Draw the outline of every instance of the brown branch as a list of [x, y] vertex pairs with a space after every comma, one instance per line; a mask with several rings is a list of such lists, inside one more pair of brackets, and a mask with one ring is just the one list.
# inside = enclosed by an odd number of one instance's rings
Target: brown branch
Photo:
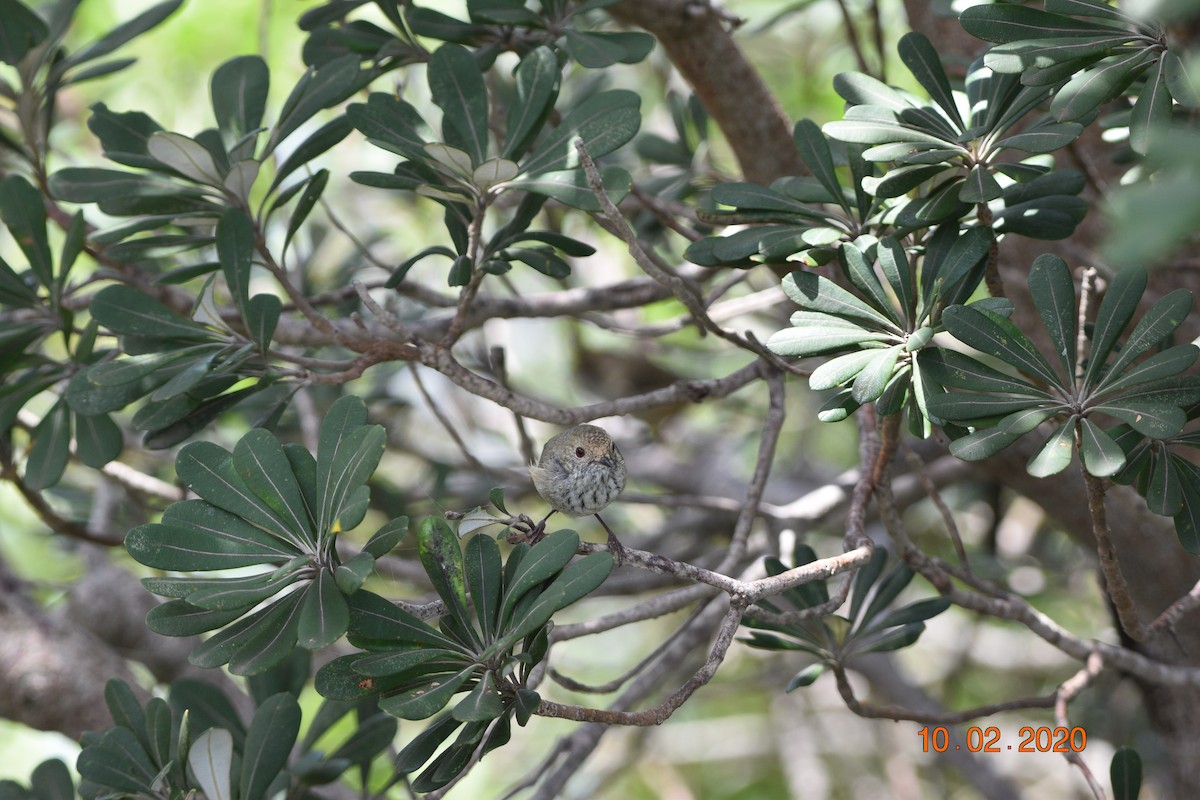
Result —
[[762, 79], [749, 62], [726, 28], [728, 22], [713, 4], [679, 0], [623, 0], [607, 9], [619, 21], [640, 27], [654, 35], [670, 60], [688, 82], [731, 146], [746, 180], [766, 185], [780, 176], [805, 174], [791, 136], [791, 123]]
[[[1102, 670], [1103, 660], [1094, 652], [1088, 659], [1084, 667], [1073, 676], [1060, 685], [1056, 694], [1054, 709], [1057, 723], [1060, 727], [1069, 728], [1068, 706], [1084, 689], [1092, 683]], [[1096, 800], [1106, 800], [1106, 792], [1078, 753], [1069, 748], [1065, 754], [1066, 760], [1080, 770]]]
[[[1126, 634], [1136, 641], [1144, 641], [1147, 637], [1147, 632], [1139, 616], [1121, 567], [1107, 522], [1105, 503], [1105, 489], [1104, 480], [1091, 475], [1085, 466], [1080, 466], [1087, 490], [1088, 505], [1105, 591], [1111, 601], [1119, 623]], [[1082, 440], [1081, 428], [1076, 427], [1076, 448]]]
[[893, 706], [878, 706], [863, 704], [855, 695], [842, 665], [831, 664], [839, 692], [847, 706], [853, 713], [864, 718], [901, 720], [940, 725], [952, 725], [1008, 711], [1030, 708], [1053, 708], [1056, 701], [1056, 694], [1010, 700], [953, 712], [924, 712]]

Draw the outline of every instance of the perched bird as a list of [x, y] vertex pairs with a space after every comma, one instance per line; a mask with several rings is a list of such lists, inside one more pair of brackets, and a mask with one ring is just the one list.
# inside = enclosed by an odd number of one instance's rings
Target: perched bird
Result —
[[583, 424], [558, 434], [548, 440], [536, 464], [530, 466], [529, 471], [537, 491], [550, 505], [552, 510], [535, 528], [534, 540], [541, 537], [546, 522], [555, 511], [574, 517], [594, 515], [607, 532], [609, 548], [618, 562], [623, 560], [624, 548], [598, 513], [609, 505], [625, 487], [627, 472], [624, 460], [616, 444], [607, 432], [594, 425]]

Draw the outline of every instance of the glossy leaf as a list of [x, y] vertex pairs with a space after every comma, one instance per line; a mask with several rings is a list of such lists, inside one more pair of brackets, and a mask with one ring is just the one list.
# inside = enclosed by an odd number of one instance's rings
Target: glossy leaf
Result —
[[40, 194], [23, 176], [11, 174], [0, 181], [0, 217], [26, 258], [34, 274], [42, 285], [48, 287], [53, 286], [54, 270], [46, 229], [46, 216], [44, 203]]
[[473, 665], [458, 672], [444, 675], [438, 674], [410, 689], [380, 699], [379, 707], [386, 712], [402, 719], [418, 720], [427, 718], [442, 710], [477, 668]]
[[1080, 446], [1081, 457], [1085, 468], [1091, 474], [1098, 477], [1109, 477], [1116, 474], [1124, 467], [1126, 460], [1124, 452], [1110, 436], [1087, 418], [1083, 418], [1080, 422], [1081, 441]]
[[797, 271], [786, 276], [782, 283], [785, 294], [802, 308], [851, 321], [861, 325], [876, 327], [899, 332], [897, 326], [887, 317], [828, 279], [811, 272]]
[[55, 485], [63, 475], [70, 458], [71, 428], [72, 415], [66, 402], [60, 399], [43, 417], [31, 433], [32, 441], [26, 461], [24, 483], [31, 490], [39, 491]]
[[497, 631], [503, 580], [500, 552], [495, 540], [488, 536], [476, 535], [466, 545], [463, 559], [471, 601], [475, 616], [479, 623], [484, 641], [491, 639]]
[[141, 563], [155, 568], [183, 571], [200, 571], [285, 561], [301, 553], [298, 549], [250, 524], [243, 519], [203, 501], [189, 500], [172, 504], [164, 514], [162, 522], [142, 525], [134, 528], [127, 535], [125, 545], [130, 554]]
[[927, 37], [915, 32], [910, 32], [901, 37], [897, 47], [901, 60], [937, 105], [960, 130], [965, 127], [953, 95], [949, 80], [942, 66], [937, 51]]
[[963, 342], [979, 350], [1052, 385], [1056, 385], [1059, 380], [1053, 370], [1027, 336], [1006, 319], [968, 306], [954, 306], [943, 312], [943, 321], [948, 331]]
[[1032, 457], [1027, 465], [1027, 472], [1034, 477], [1046, 477], [1059, 473], [1068, 467], [1072, 460], [1074, 449], [1074, 434], [1075, 420], [1073, 418], [1062, 423], [1047, 441], [1039, 452]]

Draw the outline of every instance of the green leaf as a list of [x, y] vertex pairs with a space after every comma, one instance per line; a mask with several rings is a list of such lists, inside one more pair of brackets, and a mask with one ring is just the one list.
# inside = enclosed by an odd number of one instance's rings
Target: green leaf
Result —
[[223, 213], [216, 227], [216, 243], [218, 255], [229, 290], [244, 319], [246, 313], [246, 306], [249, 300], [249, 286], [254, 248], [254, 230], [252, 221], [242, 209], [231, 207]]
[[463, 652], [462, 645], [445, 636], [432, 627], [383, 598], [365, 590], [361, 590], [349, 598], [351, 613], [349, 637], [352, 644], [361, 647], [370, 642], [384, 643], [390, 646], [395, 643], [408, 643]]
[[1067, 376], [1074, 376], [1075, 370], [1077, 328], [1076, 324], [1074, 283], [1069, 270], [1062, 259], [1052, 254], [1043, 254], [1034, 261], [1028, 280], [1028, 284], [1033, 302], [1050, 336], [1051, 342]]
[[1081, 444], [1080, 449], [1084, 467], [1091, 474], [1097, 477], [1109, 477], [1116, 474], [1125, 466], [1126, 458], [1122, 449], [1110, 436], [1087, 418], [1082, 418], [1080, 422], [1081, 428]]
[[143, 586], [156, 594], [182, 596], [190, 604], [209, 611], [249, 610], [259, 603], [275, 595], [304, 576], [304, 568], [308, 566], [307, 560], [300, 557], [275, 571], [248, 576], [218, 579], [168, 579], [164, 580], [143, 579]]
[[481, 633], [484, 641], [492, 639], [497, 631], [503, 579], [502, 565], [499, 549], [494, 539], [489, 536], [477, 535], [470, 540], [465, 547], [464, 560], [467, 582], [475, 615], [479, 622]]
[[1200, 356], [1200, 349], [1191, 344], [1175, 346], [1154, 354], [1120, 373], [1111, 375], [1110, 379], [1104, 381], [1097, 394], [1111, 394], [1123, 389], [1183, 374]]
[[982, 203], [997, 199], [1003, 195], [1003, 190], [989, 168], [987, 164], [975, 164], [969, 171], [961, 188], [958, 196], [961, 201], [967, 203]]
[[[311, 544], [304, 528], [294, 529], [272, 507], [249, 488], [239, 474], [233, 455], [214, 443], [200, 441], [184, 446], [176, 459], [176, 471], [181, 481], [204, 500], [261, 527], [301, 549], [311, 549]], [[249, 454], [243, 457], [244, 468], [247, 459], [253, 460]]]
[[558, 94], [560, 70], [557, 58], [549, 47], [539, 46], [525, 54], [514, 73], [515, 88], [506, 123], [505, 143], [501, 153], [503, 158], [515, 160], [523, 156], [544, 124]]
[[826, 671], [826, 665], [820, 662], [811, 665], [797, 673], [788, 683], [785, 688], [785, 693], [789, 693], [798, 688], [807, 687], [816, 681]]
[[246, 307], [246, 321], [248, 332], [262, 354], [266, 354], [269, 350], [282, 309], [282, 301], [276, 296], [272, 294], [261, 293], [251, 297]]
[[1034, 477], [1046, 477], [1059, 473], [1068, 467], [1073, 459], [1075, 418], [1072, 417], [1060, 425], [1047, 441], [1041, 450], [1031, 458], [1027, 465], [1027, 472]]
[[289, 755], [294, 744], [301, 724], [301, 710], [295, 698], [290, 694], [281, 692], [267, 699], [257, 710], [247, 731], [242, 751], [238, 798], [242, 800], [265, 800], [269, 787], [278, 774], [287, 766]]
[[[34, 274], [43, 286], [50, 287], [54, 284], [54, 268], [46, 230], [46, 216], [44, 202], [40, 194], [23, 176], [11, 174], [0, 181], [0, 217], [25, 256]], [[0, 51], [5, 46], [0, 36]]]
[[944, 310], [942, 319], [947, 330], [958, 339], [969, 345], [1053, 386], [1059, 384], [1059, 378], [1027, 336], [1008, 320], [986, 311], [980, 311], [968, 306], [953, 306]]
[[883, 351], [873, 348], [853, 352], [830, 359], [824, 362], [811, 373], [809, 381], [810, 388], [815, 391], [820, 391], [834, 388], [846, 384], [863, 370], [865, 366], [876, 358]]
[[147, 152], [159, 163], [170, 168], [181, 175], [194, 181], [212, 186], [222, 186], [222, 174], [211, 154], [200, 142], [177, 133], [156, 132], [147, 139]]
[[224, 135], [226, 143], [231, 144], [261, 126], [269, 88], [269, 70], [264, 60], [259, 55], [245, 55], [228, 60], [215, 70], [211, 79], [211, 99], [218, 127]]
[[1117, 356], [1105, 372], [1109, 375], [1118, 375], [1141, 355], [1162, 342], [1184, 321], [1192, 306], [1192, 295], [1187, 289], [1176, 289], [1160, 299], [1145, 313], [1125, 342]]
[[329, 179], [329, 171], [323, 168], [317, 171], [307, 183], [290, 217], [284, 241], [284, 250], [286, 251], [291, 241], [318, 202], [326, 187]]
[[122, 727], [114, 727], [106, 731], [99, 739], [83, 749], [76, 763], [76, 767], [83, 781], [124, 793], [145, 796], [151, 794], [156, 770], [144, 748], [132, 731]]
[[868, 298], [868, 303], [875, 309], [883, 312], [891, 321], [899, 326], [900, 321], [891, 299], [885, 290], [872, 265], [858, 247], [849, 242], [838, 249], [838, 258], [844, 272], [852, 285]]
[[121, 450], [125, 445], [125, 439], [120, 427], [113, 422], [113, 418], [106, 414], [86, 415], [78, 413], [74, 419], [74, 433], [76, 433], [76, 450], [79, 456], [79, 460], [93, 469], [101, 469], [106, 464], [121, 455]]
[[465, 628], [469, 626], [469, 618], [466, 590], [466, 582], [461, 549], [458, 540], [443, 519], [430, 516], [421, 521], [417, 534], [418, 554], [425, 570], [439, 596], [446, 604], [450, 614]]
[[28, 52], [42, 42], [49, 33], [46, 23], [34, 12], [17, 0], [0, 0], [0, 18], [4, 18], [4, 25], [0, 32], [0, 62], [16, 67]]
[[902, 61], [916, 79], [960, 131], [965, 127], [953, 95], [949, 80], [943, 68], [937, 52], [927, 37], [917, 32], [909, 32], [900, 39], [897, 49]]
[[826, 353], [870, 342], [884, 342], [894, 339], [893, 335], [869, 330], [836, 317], [812, 312], [796, 312], [791, 317], [794, 327], [776, 332], [767, 341], [767, 348], [781, 356], [801, 357]]
[[401, 646], [397, 649], [374, 652], [354, 660], [352, 665], [355, 672], [367, 677], [385, 677], [399, 675], [409, 675], [418, 667], [421, 673], [433, 672], [452, 664], [460, 666], [469, 661], [461, 652], [410, 644]]
[[1051, 112], [1058, 121], [1067, 121], [1081, 118], [1120, 95], [1147, 65], [1152, 53], [1147, 49], [1140, 49], [1128, 54], [1112, 56], [1074, 77], [1056, 93], [1051, 104]]
[[447, 143], [464, 150], [469, 154], [473, 165], [480, 165], [487, 159], [488, 141], [487, 117], [488, 113], [487, 93], [478, 64], [467, 49], [455, 44], [445, 44], [433, 53], [428, 62], [428, 81], [434, 103], [443, 110], [443, 135]]
[[895, 111], [903, 111], [912, 107], [906, 97], [897, 90], [870, 76], [862, 73], [844, 72], [836, 75], [833, 80], [833, 89], [852, 106], [877, 106]]
[[1172, 113], [1172, 100], [1165, 76], [1165, 59], [1160, 58], [1156, 66], [1148, 75], [1146, 85], [1139, 90], [1131, 113], [1129, 125], [1129, 144], [1134, 151], [1140, 154], [1147, 152], [1152, 136], [1170, 124]]
[[398, 774], [405, 775], [415, 771], [425, 764], [441, 744], [458, 729], [462, 723], [446, 714], [433, 722], [404, 747], [398, 754], [395, 760], [395, 769]]
[[426, 158], [424, 148], [431, 134], [419, 112], [412, 105], [389, 94], [375, 92], [369, 95], [367, 103], [347, 106], [347, 119], [374, 144], [397, 154], [420, 161]]
[[400, 542], [408, 530], [409, 520], [407, 516], [401, 516], [391, 520], [380, 528], [364, 546], [363, 550], [378, 559], [382, 558], [393, 550]]
[[1193, 110], [1200, 108], [1200, 89], [1187, 62], [1174, 50], [1169, 50], [1162, 55], [1163, 63], [1163, 73], [1166, 84], [1172, 98], [1186, 109]]
[[47, 759], [33, 769], [30, 778], [30, 787], [36, 800], [73, 800], [76, 796], [75, 789], [70, 772], [65, 763], [59, 759]]
[[501, 255], [508, 259], [519, 261], [552, 278], [561, 279], [570, 275], [571, 271], [570, 265], [548, 248], [529, 249], [523, 248], [510, 248], [503, 251]]
[[505, 704], [497, 687], [491, 670], [486, 670], [471, 691], [452, 709], [451, 713], [454, 718], [466, 722], [494, 720], [505, 712]]
[[961, 25], [971, 34], [986, 41], [1001, 43], [1035, 38], [1068, 37], [1092, 37], [1098, 34], [1113, 34], [1115, 29], [1110, 26], [1076, 19], [1072, 17], [1027, 7], [1010, 4], [989, 5], [966, 8], [960, 16]]
[[1009, 433], [997, 427], [993, 427], [976, 432], [952, 441], [949, 448], [952, 455], [966, 461], [978, 461], [990, 457], [1003, 450], [1012, 444], [1019, 438], [1018, 434]]
[[874, 401], [882, 395], [893, 375], [899, 355], [903, 349], [903, 345], [896, 345], [879, 352], [861, 371], [853, 382], [851, 395], [855, 402], [862, 404]]
[[505, 587], [499, 615], [500, 627], [505, 627], [510, 623], [513, 608], [525, 593], [552, 577], [565, 567], [578, 550], [579, 538], [575, 531], [564, 530], [550, 534], [530, 549], [525, 557], [514, 563], [513, 556], [509, 557], [509, 567], [512, 573], [505, 581]]
[[1110, 766], [1110, 778], [1113, 788], [1114, 800], [1138, 800], [1142, 783], [1142, 763], [1138, 752], [1131, 747], [1123, 746], [1114, 753]]
[[416, 720], [428, 718], [442, 709], [467, 680], [478, 669], [474, 664], [456, 673], [435, 675], [408, 690], [379, 699], [379, 707], [385, 712], [403, 719]]
[[917, 296], [913, 273], [903, 248], [892, 236], [884, 236], [877, 245], [877, 256], [881, 271], [898, 298], [907, 320], [912, 320], [915, 315]]
[[37, 492], [55, 485], [63, 475], [70, 458], [71, 422], [71, 412], [65, 400], [59, 399], [43, 417], [32, 432], [32, 441], [26, 461], [24, 477], [25, 486]]
[[231, 775], [234, 760], [233, 741], [230, 732], [220, 728], [210, 728], [199, 735], [193, 742], [188, 754], [188, 768], [208, 800], [233, 800]]
[[[518, 189], [544, 195], [576, 209], [591, 212], [599, 212], [601, 208], [600, 202], [589, 184], [586, 174], [576, 169], [547, 172], [515, 179], [504, 183], [504, 189]], [[628, 171], [620, 167], [605, 166], [598, 170], [605, 193], [614, 204], [620, 203], [628, 194], [632, 185], [632, 179]]]
[[274, 131], [261, 156], [265, 158], [277, 145], [320, 110], [342, 102], [363, 87], [375, 75], [369, 70], [360, 70], [360, 58], [358, 54], [348, 54], [314, 68], [310, 68], [298, 82], [285, 102]]
[[594, 552], [567, 566], [551, 584], [525, 611], [523, 615], [491, 649], [506, 649], [547, 623], [555, 612], [577, 601], [601, 585], [611, 572], [614, 561], [609, 552]]
[[151, 608], [146, 617], [147, 627], [152, 631], [161, 635], [172, 636], [192, 636], [222, 627], [234, 621], [246, 611], [243, 607], [231, 610], [215, 611], [199, 608], [183, 600], [171, 600]]
[[856, 119], [845, 119], [824, 124], [822, 130], [827, 136], [846, 142], [867, 145], [893, 144], [902, 142], [928, 145], [949, 150], [957, 151], [961, 149], [956, 143], [938, 135], [899, 124]]
[[300, 554], [299, 550], [251, 525], [243, 520], [203, 501], [191, 500], [173, 504], [163, 516], [163, 522], [146, 524], [133, 528], [126, 537], [125, 546], [130, 555], [141, 563], [155, 568], [183, 571], [203, 571], [286, 561]]
[[536, 145], [531, 155], [520, 163], [522, 174], [537, 174], [578, 167], [580, 163], [579, 156], [573, 142], [577, 137], [582, 139], [585, 149], [594, 159], [613, 151], [633, 138], [640, 126], [640, 98], [636, 93], [626, 90], [610, 90], [591, 95], [568, 113], [560, 124]]
[[320, 538], [331, 530], [349, 496], [370, 477], [383, 453], [385, 437], [382, 426], [366, 424], [366, 407], [361, 399], [348, 395], [335, 402], [326, 415], [320, 430], [317, 457], [317, 500], [319, 511], [317, 530]]
[[827, 141], [816, 123], [809, 119], [802, 119], [796, 123], [793, 133], [793, 138], [802, 161], [807, 165], [821, 185], [843, 208], [849, 211], [836, 172], [831, 151]]
[[1178, 540], [1185, 550], [1194, 555], [1200, 555], [1200, 473], [1195, 466], [1181, 459], [1176, 463], [1181, 479], [1180, 484], [1181, 504], [1179, 512], [1173, 516]]
[[162, 339], [168, 338], [197, 341], [210, 341], [213, 337], [213, 333], [203, 326], [189, 319], [177, 315], [149, 296], [131, 287], [120, 285], [111, 285], [103, 289], [93, 297], [89, 310], [92, 315], [99, 323], [115, 333], [122, 335]]
[[899, 334], [900, 330], [890, 319], [832, 281], [811, 272], [798, 271], [787, 274], [782, 283], [785, 294], [802, 308], [850, 321], [861, 325], [893, 331]]
[[349, 608], [345, 597], [337, 587], [333, 573], [327, 569], [322, 569], [317, 572], [316, 580], [310, 585], [301, 607], [297, 631], [298, 643], [306, 649], [315, 650], [327, 647], [337, 641], [346, 632], [349, 625]]
[[311, 547], [315, 547], [313, 524], [311, 514], [298, 481], [286, 454], [276, 437], [265, 429], [257, 428], [246, 433], [233, 449], [232, 460], [234, 470], [247, 487], [275, 513], [299, 539]]
[[272, 192], [282, 184], [283, 180], [305, 164], [310, 162], [342, 141], [354, 127], [348, 115], [340, 115], [323, 125], [292, 151], [277, 169], [270, 188]]
[[65, 58], [55, 67], [64, 71], [79, 64], [108, 55], [133, 39], [162, 23], [182, 5], [182, 0], [168, 0], [152, 7], [130, 20], [116, 27], [94, 42], [78, 50]]
[[1048, 153], [1065, 147], [1079, 137], [1083, 129], [1078, 123], [1060, 123], [1056, 124], [1045, 124], [999, 140], [995, 143], [995, 147], [1013, 149], [1033, 154]]

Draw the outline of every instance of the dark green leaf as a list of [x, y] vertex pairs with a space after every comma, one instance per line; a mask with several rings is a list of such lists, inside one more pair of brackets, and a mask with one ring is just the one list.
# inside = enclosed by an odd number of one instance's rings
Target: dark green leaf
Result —
[[959, 198], [962, 202], [975, 204], [987, 202], [1003, 196], [1003, 190], [987, 165], [983, 164], [975, 164], [970, 170], [959, 192]]
[[62, 760], [56, 758], [44, 761], [34, 768], [30, 777], [30, 787], [37, 800], [72, 800], [76, 797], [75, 790], [70, 771]]
[[1120, 748], [1114, 753], [1110, 766], [1110, 777], [1114, 794], [1114, 800], [1138, 800], [1142, 783], [1142, 764], [1140, 756], [1135, 749], [1126, 746]]
[[963, 27], [971, 34], [986, 41], [1002, 43], [1011, 41], [1036, 38], [1067, 37], [1093, 37], [1098, 34], [1114, 34], [1114, 27], [1080, 20], [1067, 16], [1013, 4], [971, 6], [959, 16]]
[[816, 123], [809, 119], [802, 119], [797, 122], [793, 132], [793, 137], [800, 156], [824, 189], [846, 209], [846, 203], [837, 177], [831, 152], [827, 141]]
[[272, 191], [280, 185], [284, 179], [301, 167], [324, 153], [344, 139], [354, 127], [348, 115], [340, 115], [323, 125], [292, 151], [278, 168], [271, 184]]
[[249, 298], [249, 286], [252, 262], [254, 254], [254, 232], [253, 223], [243, 210], [236, 208], [229, 208], [222, 215], [216, 227], [216, 243], [218, 255], [229, 290], [244, 319]]
[[279, 143], [320, 110], [342, 102], [363, 87], [374, 76], [368, 71], [360, 70], [360, 60], [358, 55], [350, 54], [322, 64], [317, 68], [310, 68], [296, 85], [285, 102], [276, 126], [262, 156], [269, 154]]
[[306, 649], [314, 650], [326, 647], [338, 640], [346, 631], [349, 625], [349, 609], [345, 597], [337, 587], [333, 573], [326, 569], [321, 569], [307, 592], [301, 608], [297, 632], [298, 643]]
[[469, 619], [466, 589], [466, 580], [460, 546], [456, 537], [444, 520], [430, 516], [420, 522], [417, 535], [418, 551], [421, 562], [439, 596], [446, 604], [450, 614], [464, 627], [469, 626]]
[[[44, 202], [40, 194], [23, 176], [11, 174], [0, 181], [0, 217], [27, 259], [32, 271], [43, 286], [52, 287], [54, 280], [54, 272], [51, 253], [46, 232], [46, 216]], [[0, 49], [4, 46], [0, 37]]]
[[78, 456], [84, 464], [95, 469], [100, 469], [119, 455], [123, 447], [123, 437], [121, 429], [107, 414], [89, 416], [78, 413], [75, 417], [75, 437]]
[[1067, 121], [1081, 118], [1120, 95], [1149, 63], [1151, 51], [1140, 49], [1128, 54], [1113, 56], [1074, 77], [1056, 93], [1051, 104], [1051, 112], [1057, 121]]
[[402, 719], [416, 720], [428, 718], [442, 709], [475, 671], [477, 667], [473, 665], [456, 673], [436, 675], [412, 688], [393, 695], [381, 698], [379, 704], [380, 708], [386, 712]]
[[243, 615], [245, 608], [220, 611], [202, 609], [183, 600], [171, 600], [152, 608], [146, 617], [147, 627], [152, 631], [161, 635], [172, 636], [192, 636], [222, 627]]
[[1194, 465], [1181, 459], [1176, 464], [1180, 474], [1180, 484], [1181, 504], [1179, 512], [1174, 515], [1174, 522], [1178, 539], [1182, 547], [1188, 552], [1194, 555], [1200, 555], [1200, 473]]
[[1073, 376], [1075, 372], [1076, 346], [1076, 323], [1074, 283], [1065, 262], [1056, 255], [1043, 254], [1034, 261], [1029, 277], [1029, 289], [1035, 306], [1049, 334], [1057, 356], [1062, 364], [1066, 375]]
[[1065, 147], [1077, 138], [1082, 131], [1082, 126], [1077, 123], [1060, 123], [1043, 125], [996, 141], [996, 147], [1014, 149], [1029, 153], [1048, 153]]
[[318, 202], [326, 187], [329, 177], [329, 171], [323, 168], [317, 171], [308, 182], [289, 219], [288, 227], [285, 235], [284, 246], [285, 251], [293, 238]]
[[1057, 385], [1059, 381], [1053, 370], [1026, 335], [1008, 320], [986, 311], [980, 311], [968, 306], [952, 306], [943, 313], [943, 322], [950, 333], [965, 343], [1012, 366], [1053, 385]]
[[126, 549], [139, 562], [155, 568], [188, 571], [219, 569], [285, 561], [299, 554], [298, 550], [236, 517], [203, 501], [185, 501], [172, 505], [164, 515], [162, 523], [153, 523], [135, 527], [126, 537]]
[[1145, 313], [1125, 342], [1116, 358], [1106, 370], [1106, 374], [1117, 375], [1124, 371], [1138, 357], [1160, 343], [1180, 325], [1191, 309], [1192, 297], [1190, 291], [1183, 289], [1176, 289], [1160, 299]]
[[515, 84], [514, 95], [507, 118], [504, 147], [501, 152], [502, 157], [511, 160], [519, 159], [527, 150], [542, 127], [558, 93], [560, 69], [557, 59], [552, 50], [543, 45], [530, 51], [523, 57], [514, 74]]
[[365, 590], [361, 590], [349, 598], [351, 613], [349, 636], [351, 643], [361, 647], [367, 642], [378, 642], [390, 645], [396, 643], [408, 643], [461, 651], [462, 646], [440, 633], [432, 627], [379, 596]]
[[788, 297], [803, 308], [854, 322], [861, 325], [899, 332], [899, 328], [887, 317], [828, 279], [811, 272], [797, 271], [789, 274], [782, 281], [783, 288]]
[[601, 585], [611, 572], [614, 561], [609, 552], [594, 552], [566, 566], [547, 589], [540, 594], [519, 619], [514, 619], [515, 626], [507, 630], [503, 638], [494, 645], [492, 649], [506, 649], [547, 623], [555, 612], [577, 601]]
[[319, 513], [317, 527], [319, 537], [332, 530], [333, 523], [340, 515], [346, 499], [370, 477], [383, 454], [384, 434], [382, 426], [366, 424], [366, 407], [361, 399], [347, 394], [331, 406], [322, 423], [318, 444], [316, 482]]
[[1018, 439], [1019, 435], [1009, 433], [997, 427], [976, 432], [953, 441], [950, 445], [950, 452], [958, 458], [968, 461], [978, 461], [992, 456], [1008, 447]]
[[443, 110], [443, 135], [447, 143], [464, 150], [469, 154], [473, 165], [481, 164], [487, 159], [488, 141], [487, 117], [488, 113], [487, 94], [478, 64], [466, 48], [453, 44], [445, 44], [433, 53], [428, 63], [428, 80], [434, 103]]
[[1047, 441], [1041, 450], [1030, 459], [1027, 465], [1027, 472], [1034, 477], [1046, 477], [1059, 473], [1068, 467], [1072, 460], [1074, 451], [1074, 438], [1075, 418], [1072, 417], [1060, 425]]
[[1087, 418], [1080, 420], [1081, 428], [1081, 439], [1080, 450], [1084, 466], [1089, 473], [1097, 477], [1109, 477], [1116, 474], [1124, 467], [1126, 460], [1124, 452], [1110, 436]]
[[285, 452], [276, 437], [265, 429], [257, 428], [246, 433], [235, 447], [232, 456], [233, 467], [241, 481], [296, 534], [295, 538], [303, 541], [311, 547], [316, 547], [311, 516], [312, 509], [308, 508], [302, 491]]
[[912, 320], [915, 314], [917, 298], [917, 293], [913, 273], [903, 248], [892, 236], [885, 236], [877, 245], [877, 256], [881, 271], [896, 295], [907, 319]]
[[505, 712], [505, 705], [502, 699], [491, 670], [486, 670], [477, 682], [472, 690], [460, 701], [456, 704], [451, 713], [454, 718], [466, 722], [494, 720]]
[[864, 404], [878, 399], [891, 379], [895, 370], [897, 361], [903, 345], [897, 345], [878, 352], [872, 359], [859, 373], [852, 385], [851, 397], [859, 404]]
[[264, 60], [256, 55], [246, 55], [234, 58], [224, 63], [213, 73], [211, 81], [211, 99], [217, 123], [227, 143], [232, 143], [261, 126], [269, 88], [269, 70]]
[[242, 755], [239, 785], [239, 800], [264, 800], [275, 777], [287, 766], [288, 758], [297, 736], [301, 722], [301, 710], [295, 698], [289, 693], [279, 693], [269, 698], [258, 708], [246, 734]]
[[1162, 55], [1163, 61], [1163, 72], [1167, 87], [1172, 98], [1186, 109], [1192, 110], [1200, 108], [1200, 87], [1197, 83], [1183, 58], [1173, 50], [1169, 50]]
[[206, 341], [213, 338], [212, 333], [205, 327], [189, 319], [177, 315], [149, 296], [131, 287], [120, 285], [113, 285], [104, 288], [94, 296], [89, 311], [100, 323], [117, 334], [155, 339], [169, 338], [199, 341]]
[[576, 167], [580, 165], [579, 155], [572, 141], [580, 137], [589, 155], [596, 158], [613, 151], [633, 138], [640, 125], [640, 96], [628, 90], [610, 90], [591, 95], [567, 114], [560, 125], [539, 142], [531, 155], [520, 163], [522, 174], [537, 174]]
[[409, 519], [405, 516], [393, 519], [381, 527], [364, 546], [364, 551], [369, 553], [377, 559], [381, 559], [395, 548], [403, 538], [408, 529]]
[[463, 559], [472, 604], [484, 642], [492, 639], [497, 632], [503, 577], [502, 566], [499, 549], [494, 539], [489, 536], [477, 535], [467, 543]]
[[0, 62], [16, 67], [28, 51], [42, 42], [48, 34], [47, 25], [41, 18], [22, 3], [15, 0], [0, 0], [0, 18], [4, 19], [4, 24], [0, 29]]
[[897, 46], [901, 60], [925, 90], [929, 93], [931, 98], [945, 113], [958, 129], [964, 129], [964, 124], [954, 99], [949, 80], [942, 66], [937, 52], [927, 37], [919, 33], [911, 32], [902, 36]]
[[[601, 209], [600, 201], [589, 184], [586, 174], [576, 169], [547, 172], [515, 179], [504, 184], [505, 189], [519, 189], [544, 195], [577, 209], [598, 213]], [[632, 184], [631, 175], [624, 168], [607, 166], [599, 169], [601, 181], [607, 196], [614, 204], [619, 203], [628, 195]]]
[[32, 441], [26, 461], [24, 480], [26, 487], [38, 491], [54, 486], [62, 476], [70, 457], [71, 425], [71, 412], [65, 400], [60, 399], [44, 416], [32, 432]]
[[414, 669], [420, 667], [422, 673], [438, 671], [448, 665], [452, 668], [463, 665], [469, 661], [463, 654], [457, 651], [409, 644], [363, 656], [352, 662], [355, 673], [370, 677], [386, 677], [396, 675], [410, 675]]
[[414, 771], [424, 765], [442, 743], [460, 727], [461, 723], [448, 714], [438, 718], [399, 752], [395, 760], [395, 769], [398, 774], [405, 775]]
[[429, 135], [425, 122], [414, 107], [390, 94], [372, 93], [365, 104], [351, 104], [347, 109], [347, 119], [373, 143], [390, 151], [420, 161], [426, 158], [424, 148]]

